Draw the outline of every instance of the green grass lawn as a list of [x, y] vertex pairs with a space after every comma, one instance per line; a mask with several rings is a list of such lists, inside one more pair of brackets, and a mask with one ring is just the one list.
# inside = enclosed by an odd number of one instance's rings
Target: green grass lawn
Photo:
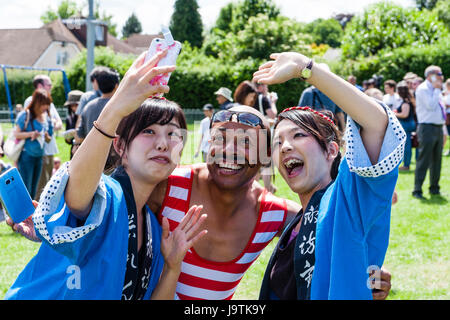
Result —
[[[440, 183], [443, 197], [429, 197], [428, 192], [428, 175], [424, 185], [424, 194], [427, 200], [415, 200], [411, 195], [414, 177], [414, 172], [401, 172], [396, 189], [399, 197], [398, 203], [393, 206], [392, 212], [390, 242], [384, 266], [392, 273], [392, 288], [389, 299], [418, 299], [450, 299], [450, 252], [449, 248], [450, 238], [450, 157], [443, 157], [443, 163]], [[13, 233], [5, 223], [0, 223], [0, 298], [2, 298], [17, 276], [27, 263], [37, 252], [39, 245]], [[265, 249], [258, 260], [253, 264], [244, 277], [233, 299], [257, 299], [262, 278], [270, 255], [278, 239], [275, 240]], [[297, 197], [289, 188], [281, 177], [277, 173], [275, 183], [278, 189], [276, 195], [298, 201]], [[193, 158], [198, 143], [191, 135], [182, 157], [182, 163], [190, 163], [200, 161]], [[61, 136], [57, 140], [60, 152], [59, 156], [63, 162], [69, 160], [69, 148]], [[4, 131], [8, 131], [11, 126], [3, 125]], [[410, 169], [414, 170], [415, 164], [414, 159]], [[188, 129], [192, 130], [194, 126], [190, 125]], [[450, 143], [447, 143], [447, 150]]]

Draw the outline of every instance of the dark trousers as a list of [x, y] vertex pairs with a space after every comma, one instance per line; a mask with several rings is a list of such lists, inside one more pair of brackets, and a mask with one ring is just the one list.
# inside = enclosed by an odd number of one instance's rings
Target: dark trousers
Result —
[[35, 157], [27, 153], [26, 150], [23, 150], [18, 161], [18, 169], [21, 176], [27, 189], [30, 194], [31, 198], [34, 199], [37, 189], [39, 178], [41, 173], [43, 158], [42, 156], [38, 157]]
[[419, 155], [416, 163], [414, 193], [422, 193], [422, 187], [428, 168], [430, 171], [430, 186], [429, 190], [431, 194], [439, 194], [439, 183], [442, 159], [443, 141], [443, 125], [423, 124], [419, 124], [417, 130], [417, 134], [419, 142]]

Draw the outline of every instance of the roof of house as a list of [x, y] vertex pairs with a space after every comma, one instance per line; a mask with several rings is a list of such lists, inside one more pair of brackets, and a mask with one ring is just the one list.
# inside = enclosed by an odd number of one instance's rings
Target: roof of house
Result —
[[155, 38], [163, 36], [159, 34], [147, 35], [149, 34], [133, 34], [128, 37], [128, 38], [124, 40], [124, 42], [133, 47], [139, 50], [139, 53], [146, 50], [150, 45], [151, 41]]
[[[85, 47], [83, 43], [79, 41], [66, 25], [59, 19], [38, 28], [30, 29], [0, 29], [0, 64], [4, 64], [28, 66], [33, 66], [53, 41], [74, 43], [80, 51]], [[133, 54], [138, 54], [143, 51], [132, 45], [118, 39], [107, 33], [107, 46], [112, 48], [116, 53]]]
[[125, 42], [118, 39], [111, 35], [111, 34], [107, 33], [107, 46], [113, 49], [115, 53], [134, 54], [140, 54], [142, 51], [137, 48], [126, 43]]
[[80, 50], [84, 47], [69, 30], [64, 26], [60, 20], [55, 20], [55, 21], [37, 29], [0, 29], [0, 53], [0, 63], [4, 64], [17, 65], [32, 66], [53, 41], [70, 42], [75, 44]]

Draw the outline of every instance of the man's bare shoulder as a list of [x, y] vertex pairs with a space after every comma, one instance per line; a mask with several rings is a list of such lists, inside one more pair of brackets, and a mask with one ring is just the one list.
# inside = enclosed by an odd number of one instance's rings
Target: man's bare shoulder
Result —
[[155, 213], [158, 213], [161, 208], [162, 207], [166, 192], [168, 184], [168, 180], [166, 179], [165, 179], [156, 186], [152, 193], [151, 193], [147, 202], [147, 204], [151, 210]]
[[[302, 208], [300, 204], [296, 202], [286, 198], [284, 198], [271, 194], [272, 201], [281, 202], [279, 203], [286, 202], [287, 214], [284, 226], [283, 228], [288, 225], [301, 209]], [[259, 198], [259, 202], [263, 201], [262, 200], [262, 193]]]

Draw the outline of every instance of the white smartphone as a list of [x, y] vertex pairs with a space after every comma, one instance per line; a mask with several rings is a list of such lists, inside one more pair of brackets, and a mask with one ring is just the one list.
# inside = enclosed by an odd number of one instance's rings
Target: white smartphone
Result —
[[[162, 27], [162, 31], [165, 39], [157, 38], [153, 39], [148, 50], [145, 60], [146, 61], [152, 57], [159, 52], [165, 50], [167, 47], [168, 49], [167, 55], [158, 62], [157, 66], [166, 66], [175, 65], [178, 56], [181, 50], [181, 43], [177, 41], [174, 41], [169, 29], [165, 27]], [[150, 82], [153, 86], [158, 84], [163, 85], [167, 85], [169, 81], [171, 73], [155, 77]]]
[[432, 75], [431, 77], [431, 81], [434, 82], [438, 81], [437, 80], [437, 76], [436, 75]]

